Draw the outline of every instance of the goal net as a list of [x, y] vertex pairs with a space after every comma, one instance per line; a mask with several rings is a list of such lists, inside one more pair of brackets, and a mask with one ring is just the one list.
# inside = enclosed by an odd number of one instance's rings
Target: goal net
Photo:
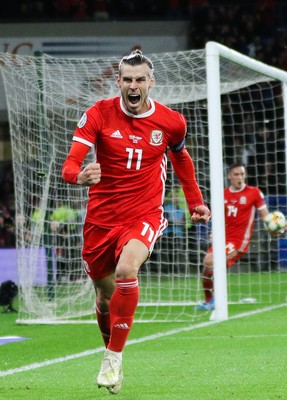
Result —
[[[119, 60], [115, 57], [83, 58], [56, 58], [45, 55], [23, 56], [1, 54], [0, 58], [9, 116], [15, 182], [17, 245], [17, 262], [20, 290], [18, 323], [59, 323], [67, 321], [91, 322], [95, 320], [94, 312], [95, 296], [91, 282], [84, 272], [81, 256], [83, 224], [87, 199], [87, 189], [65, 183], [61, 178], [61, 169], [70, 147], [74, 130], [83, 112], [99, 99], [119, 95], [114, 78]], [[247, 166], [249, 184], [259, 186], [265, 194], [270, 210], [280, 210], [287, 214], [286, 190], [285, 130], [286, 126], [286, 114], [284, 110], [286, 74], [270, 67], [267, 73], [260, 68], [262, 64], [227, 49], [226, 53], [218, 56], [218, 69], [213, 70], [221, 78], [216, 102], [219, 107], [221, 153], [215, 155], [219, 167], [218, 184], [226, 178], [226, 168], [236, 161], [243, 161]], [[140, 303], [136, 315], [136, 321], [197, 321], [209, 318], [208, 313], [196, 311], [196, 304], [203, 299], [201, 276], [203, 256], [210, 245], [211, 225], [192, 225], [178, 180], [169, 163], [165, 204], [169, 227], [157, 244], [151, 257], [142, 267], [139, 276], [141, 291]], [[208, 58], [207, 49], [150, 55], [155, 67], [156, 85], [150, 96], [184, 114], [188, 122], [187, 147], [195, 163], [198, 182], [209, 205], [215, 204], [212, 210], [216, 215], [216, 191], [212, 190], [215, 178], [211, 153], [219, 143], [210, 126], [209, 117], [216, 110], [209, 109], [206, 62]], [[227, 273], [228, 302], [231, 312], [285, 303], [287, 290], [287, 239], [283, 237], [271, 240], [265, 231], [262, 223], [257, 220], [249, 253]], [[213, 223], [213, 235], [222, 235], [223, 220]], [[86, 162], [93, 160], [94, 155], [92, 150]], [[223, 257], [221, 270], [226, 271]]]

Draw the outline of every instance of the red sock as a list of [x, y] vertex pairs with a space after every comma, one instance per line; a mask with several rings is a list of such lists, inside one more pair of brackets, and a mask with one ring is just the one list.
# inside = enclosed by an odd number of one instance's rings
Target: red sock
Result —
[[206, 267], [204, 267], [203, 271], [203, 275], [202, 284], [204, 292], [206, 304], [207, 302], [208, 304], [213, 296], [213, 269]]
[[96, 306], [96, 312], [98, 325], [106, 347], [108, 346], [110, 338], [110, 316], [109, 311], [105, 312], [101, 312], [97, 305]]
[[139, 292], [138, 279], [116, 280], [116, 289], [111, 298], [109, 307], [110, 311], [111, 325], [111, 333], [108, 348], [113, 351], [120, 352], [122, 351], [126, 342], [133, 322], [134, 315], [139, 299]]

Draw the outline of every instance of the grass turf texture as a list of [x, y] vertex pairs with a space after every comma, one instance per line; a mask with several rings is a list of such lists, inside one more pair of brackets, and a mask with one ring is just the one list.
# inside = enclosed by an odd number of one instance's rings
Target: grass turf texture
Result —
[[[194, 275], [190, 277], [176, 276], [171, 278], [161, 277], [159, 286], [158, 276], [141, 276], [141, 294], [140, 299], [141, 303], [148, 304], [152, 302], [154, 306], [149, 306], [145, 307], [141, 306], [137, 307], [136, 320], [152, 320], [160, 322], [165, 321], [189, 322], [202, 320], [202, 313], [199, 315], [194, 313], [194, 307], [190, 304], [185, 307], [181, 305], [177, 306], [172, 305], [164, 307], [158, 305], [162, 303], [168, 304], [171, 298], [176, 302], [183, 303], [188, 301], [194, 304], [198, 303], [198, 276]], [[232, 303], [239, 303], [245, 298], [252, 298], [256, 299], [255, 308], [262, 307], [274, 304], [280, 304], [286, 301], [287, 285], [287, 273], [272, 272], [268, 271], [259, 273], [232, 273], [232, 269], [228, 271], [228, 300]], [[71, 304], [70, 299], [74, 290], [76, 291], [78, 284], [73, 284], [74, 288], [70, 285], [62, 284], [64, 285], [58, 285], [55, 292], [57, 305], [57, 318], [61, 319], [64, 314], [71, 314], [70, 307], [75, 315], [82, 314], [79, 312], [84, 310], [88, 311], [93, 310], [94, 306], [94, 290], [90, 288], [91, 295], [86, 293]], [[33, 287], [33, 295], [47, 306], [47, 294], [42, 287]], [[22, 312], [20, 320], [29, 320], [31, 316]], [[89, 314], [80, 319], [90, 320], [94, 320], [94, 314]], [[204, 299], [203, 292], [200, 288], [201, 301]], [[43, 318], [48, 310], [43, 307]], [[246, 311], [246, 306], [242, 310], [238, 309], [238, 313]], [[38, 310], [41, 309], [38, 305]]]
[[[201, 400], [272, 400], [285, 399], [287, 391], [286, 371], [287, 357], [286, 306], [270, 311], [190, 330], [187, 323], [173, 323], [134, 324], [129, 340], [135, 340], [154, 335], [152, 340], [128, 344], [125, 350], [124, 359], [125, 380], [121, 393], [116, 397], [128, 400], [181, 400], [185, 398]], [[1, 336], [14, 335], [28, 337], [30, 340], [0, 346], [1, 358], [1, 372], [63, 357], [64, 359], [49, 365], [0, 377], [0, 400], [34, 399], [45, 400], [52, 399], [61, 400], [108, 399], [111, 395], [104, 388], [98, 389], [95, 384], [95, 377], [99, 369], [103, 353], [100, 349], [92, 354], [66, 360], [64, 357], [103, 347], [96, 325], [40, 325], [28, 326], [15, 324], [16, 314], [0, 314], [1, 324]], [[236, 314], [236, 306], [231, 305], [229, 315]], [[158, 333], [171, 332], [164, 337]], [[246, 309], [251, 309], [247, 304]]]

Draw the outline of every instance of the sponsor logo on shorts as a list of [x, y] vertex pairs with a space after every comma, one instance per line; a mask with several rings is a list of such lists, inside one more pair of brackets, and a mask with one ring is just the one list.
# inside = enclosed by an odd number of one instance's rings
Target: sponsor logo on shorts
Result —
[[89, 273], [90, 271], [90, 269], [88, 264], [84, 259], [83, 261], [83, 266], [86, 272]]

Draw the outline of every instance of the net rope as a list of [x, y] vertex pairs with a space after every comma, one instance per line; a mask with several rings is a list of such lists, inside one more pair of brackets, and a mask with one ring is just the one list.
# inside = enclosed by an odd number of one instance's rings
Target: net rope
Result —
[[[15, 183], [17, 230], [17, 256], [20, 290], [20, 307], [18, 321], [30, 323], [57, 322], [71, 320], [94, 321], [94, 307], [95, 297], [91, 282], [83, 271], [83, 262], [81, 258], [82, 232], [87, 196], [86, 188], [66, 184], [61, 178], [61, 168], [70, 147], [74, 130], [83, 112], [98, 100], [119, 95], [115, 80], [119, 59], [114, 57], [84, 58], [57, 58], [49, 56], [18, 56], [5, 53], [0, 55], [1, 70], [4, 82], [10, 125]], [[223, 57], [220, 61], [220, 78], [223, 130], [224, 164], [226, 168], [237, 159], [247, 163], [250, 183], [261, 187], [267, 197], [270, 209], [281, 209], [286, 215], [285, 184], [286, 180], [283, 98], [280, 82]], [[166, 199], [171, 230], [157, 244], [151, 258], [140, 270], [141, 299], [136, 316], [137, 321], [196, 321], [207, 316], [195, 311], [195, 306], [203, 297], [201, 283], [202, 258], [210, 244], [210, 226], [191, 226], [187, 208], [177, 179], [169, 164]], [[206, 74], [205, 49], [148, 55], [154, 61], [156, 84], [150, 97], [183, 113], [188, 123], [187, 147], [194, 161], [200, 186], [206, 201], [210, 203]], [[228, 273], [229, 303], [244, 303], [244, 299], [255, 299], [259, 303], [281, 301], [286, 294], [286, 262], [282, 238], [270, 241], [261, 223], [257, 221], [250, 253]], [[173, 209], [176, 203], [182, 211], [180, 220]], [[85, 162], [92, 161], [94, 156], [92, 151]]]

